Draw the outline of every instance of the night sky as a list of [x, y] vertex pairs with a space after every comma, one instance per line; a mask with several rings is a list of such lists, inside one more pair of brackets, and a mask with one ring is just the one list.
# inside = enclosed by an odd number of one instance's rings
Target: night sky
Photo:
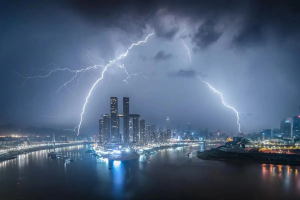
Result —
[[[33, 126], [60, 129], [72, 129], [78, 125], [83, 105], [90, 88], [101, 75], [103, 68], [93, 69], [80, 74], [71, 82], [57, 92], [60, 87], [76, 74], [65, 71], [53, 72], [50, 77], [29, 79], [25, 82], [25, 76], [44, 76], [56, 68], [67, 68], [75, 70], [95, 65], [105, 65], [126, 51], [131, 44], [145, 39], [148, 34], [155, 32], [147, 42], [133, 48], [126, 57], [117, 63], [124, 64], [129, 74], [136, 74], [127, 79], [127, 73], [116, 65], [112, 65], [104, 74], [104, 79], [97, 84], [90, 97], [82, 121], [81, 133], [97, 132], [99, 119], [102, 114], [109, 113], [110, 96], [119, 97], [119, 112], [122, 113], [122, 99], [125, 95], [130, 98], [130, 113], [139, 114], [151, 125], [163, 126], [168, 116], [171, 120], [171, 125], [174, 129], [178, 125], [186, 129], [187, 123], [191, 123], [193, 129], [204, 128], [214, 131], [218, 129], [225, 132], [238, 133], [236, 113], [222, 104], [220, 97], [204, 84], [199, 77], [210, 84], [223, 94], [225, 102], [240, 112], [241, 130], [246, 133], [279, 127], [281, 119], [299, 114], [300, 98], [300, 8], [299, 1], [220, 0], [216, 1], [206, 0], [184, 1], [97, 1], [23, 1], [0, 1], [0, 125], [11, 123], [25, 127]], [[190, 49], [190, 60], [186, 46]]]

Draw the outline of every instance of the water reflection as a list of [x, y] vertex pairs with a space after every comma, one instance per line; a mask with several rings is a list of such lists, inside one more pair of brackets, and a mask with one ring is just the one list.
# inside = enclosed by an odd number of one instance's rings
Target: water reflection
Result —
[[[58, 154], [67, 156], [73, 158], [81, 158], [81, 160], [68, 163], [63, 162], [60, 159], [52, 160], [47, 157], [48, 150], [39, 151], [24, 155], [20, 155], [17, 159], [5, 161], [0, 163], [0, 191], [8, 181], [14, 182], [14, 185], [21, 180], [20, 187], [26, 183], [31, 191], [37, 187], [41, 189], [40, 193], [44, 194], [53, 184], [64, 190], [73, 192], [67, 195], [77, 198], [74, 194], [78, 191], [73, 191], [72, 188], [82, 187], [82, 191], [87, 191], [89, 195], [94, 195], [92, 199], [108, 199], [112, 196], [116, 199], [124, 199], [129, 198], [144, 199], [144, 195], [138, 196], [141, 190], [149, 194], [166, 190], [166, 186], [172, 188], [176, 188], [172, 192], [182, 191], [187, 194], [193, 189], [203, 188], [203, 193], [209, 188], [218, 187], [218, 193], [222, 193], [222, 187], [226, 194], [234, 188], [242, 189], [241, 180], [252, 188], [254, 192], [258, 193], [262, 190], [276, 192], [285, 192], [294, 196], [300, 193], [300, 177], [298, 171], [300, 168], [296, 167], [281, 165], [259, 164], [241, 164], [213, 161], [207, 161], [198, 159], [195, 152], [204, 150], [206, 147], [202, 145], [195, 147], [180, 147], [169, 149], [164, 149], [158, 150], [155, 154], [148, 156], [142, 156], [138, 159], [134, 161], [127, 161], [123, 162], [117, 161], [112, 162], [105, 159], [96, 159], [84, 153], [88, 148], [84, 145], [78, 146], [55, 149]], [[47, 180], [42, 187], [40, 185], [41, 179]], [[5, 188], [13, 195], [13, 189]], [[186, 156], [189, 152], [193, 155], [190, 157]], [[185, 189], [182, 184], [190, 186]], [[9, 199], [3, 198], [0, 193], [0, 199]], [[31, 199], [27, 197], [23, 199]]]

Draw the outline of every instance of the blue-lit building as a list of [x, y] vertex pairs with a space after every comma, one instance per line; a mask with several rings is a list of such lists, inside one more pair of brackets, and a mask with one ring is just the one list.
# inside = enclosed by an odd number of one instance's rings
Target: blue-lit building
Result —
[[272, 138], [281, 139], [283, 135], [280, 130], [279, 128], [274, 128], [272, 131]]
[[263, 140], [267, 140], [271, 139], [271, 133], [272, 133], [271, 129], [267, 129], [263, 130], [263, 134], [262, 132], [263, 135], [262, 136]]
[[282, 119], [280, 126], [280, 130], [282, 134], [283, 137], [287, 138], [291, 138], [291, 121], [288, 119], [284, 119], [283, 121]]
[[293, 119], [293, 137], [299, 139], [300, 139], [300, 116], [294, 116]]

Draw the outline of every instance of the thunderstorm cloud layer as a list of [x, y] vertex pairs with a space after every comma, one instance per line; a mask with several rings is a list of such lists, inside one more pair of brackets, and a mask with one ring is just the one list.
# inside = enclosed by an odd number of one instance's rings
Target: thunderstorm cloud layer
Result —
[[[84, 115], [81, 129], [82, 133], [97, 133], [98, 120], [102, 114], [109, 113], [109, 97], [115, 96], [119, 97], [119, 112], [122, 113], [121, 99], [124, 95], [130, 97], [130, 112], [139, 114], [150, 124], [165, 125], [166, 118], [170, 117], [173, 128], [180, 124], [183, 128], [190, 122], [193, 129], [221, 130], [228, 132], [237, 133], [236, 113], [222, 105], [220, 97], [204, 84], [201, 80], [205, 81], [222, 93], [225, 102], [240, 112], [241, 129], [244, 133], [279, 127], [280, 121], [284, 118], [299, 115], [300, 97], [299, 89], [300, 81], [299, 76], [300, 30], [299, 3], [295, 1], [203, 1], [194, 1], [37, 1], [29, 4], [23, 1], [2, 2], [0, 13], [1, 17], [0, 58], [1, 73], [0, 82], [0, 124], [15, 124], [26, 127], [30, 126], [49, 127], [64, 129], [72, 129], [78, 125], [85, 100], [91, 87], [100, 77], [105, 65], [125, 52], [131, 44], [141, 40], [154, 31], [155, 33], [147, 42], [133, 48], [126, 57], [106, 70], [104, 78], [97, 85], [92, 93]], [[50, 77], [29, 79], [23, 77], [46, 76], [51, 70], [67, 68], [75, 71], [96, 65], [100, 67], [81, 72], [73, 79], [75, 74], [67, 70], [52, 73]], [[68, 86], [62, 86], [69, 80]], [[127, 71], [119, 67], [124, 66]]]

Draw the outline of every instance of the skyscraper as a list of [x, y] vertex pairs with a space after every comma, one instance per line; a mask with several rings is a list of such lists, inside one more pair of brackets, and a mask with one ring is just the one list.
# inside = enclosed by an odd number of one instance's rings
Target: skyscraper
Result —
[[134, 114], [130, 114], [130, 117], [134, 118], [133, 119], [133, 142], [138, 142], [140, 141], [139, 126], [139, 119], [140, 115]]
[[156, 125], [152, 125], [151, 127], [150, 134], [150, 141], [153, 142], [158, 142], [158, 138], [157, 134]]
[[119, 126], [118, 113], [118, 101], [117, 97], [111, 97], [110, 105], [111, 113], [111, 142], [120, 142]]
[[145, 143], [147, 143], [146, 128], [146, 124], [144, 119], [141, 119], [140, 122], [140, 142]]
[[129, 141], [132, 142], [133, 140], [133, 120], [130, 116], [129, 121]]
[[272, 131], [271, 129], [264, 129], [263, 132], [263, 140], [267, 140], [271, 139], [271, 135]]
[[171, 124], [170, 119], [171, 118], [167, 117], [166, 122], [166, 136], [165, 140], [170, 140], [172, 136], [171, 135], [171, 127], [170, 122]]
[[160, 127], [159, 130], [159, 134], [158, 132], [159, 136], [158, 135], [159, 138], [159, 140], [158, 138], [159, 142], [164, 142], [165, 140], [163, 129], [163, 127]]
[[285, 137], [290, 138], [291, 136], [291, 123], [289, 119], [285, 119], [281, 121], [280, 128], [281, 133], [283, 133], [283, 137]]
[[282, 138], [282, 136], [281, 132], [279, 128], [274, 128], [272, 131], [272, 138]]
[[108, 114], [104, 114], [102, 115], [103, 119], [102, 118], [103, 122], [102, 130], [103, 134], [103, 142], [108, 142], [110, 141], [111, 129], [111, 124], [110, 115]]
[[191, 124], [189, 122], [187, 126], [187, 131], [191, 131], [189, 132], [193, 131], [191, 129]]
[[151, 142], [151, 128], [149, 124], [146, 124], [146, 133], [147, 143]]
[[99, 142], [102, 143], [104, 142], [103, 125], [103, 119], [100, 119], [99, 122]]
[[300, 138], [300, 115], [298, 116], [294, 116], [293, 119], [293, 136], [296, 138]]
[[129, 138], [129, 132], [130, 134], [129, 127], [129, 123], [130, 119], [129, 112], [129, 98], [127, 97], [123, 97], [123, 131], [124, 143], [129, 143], [130, 139]]

